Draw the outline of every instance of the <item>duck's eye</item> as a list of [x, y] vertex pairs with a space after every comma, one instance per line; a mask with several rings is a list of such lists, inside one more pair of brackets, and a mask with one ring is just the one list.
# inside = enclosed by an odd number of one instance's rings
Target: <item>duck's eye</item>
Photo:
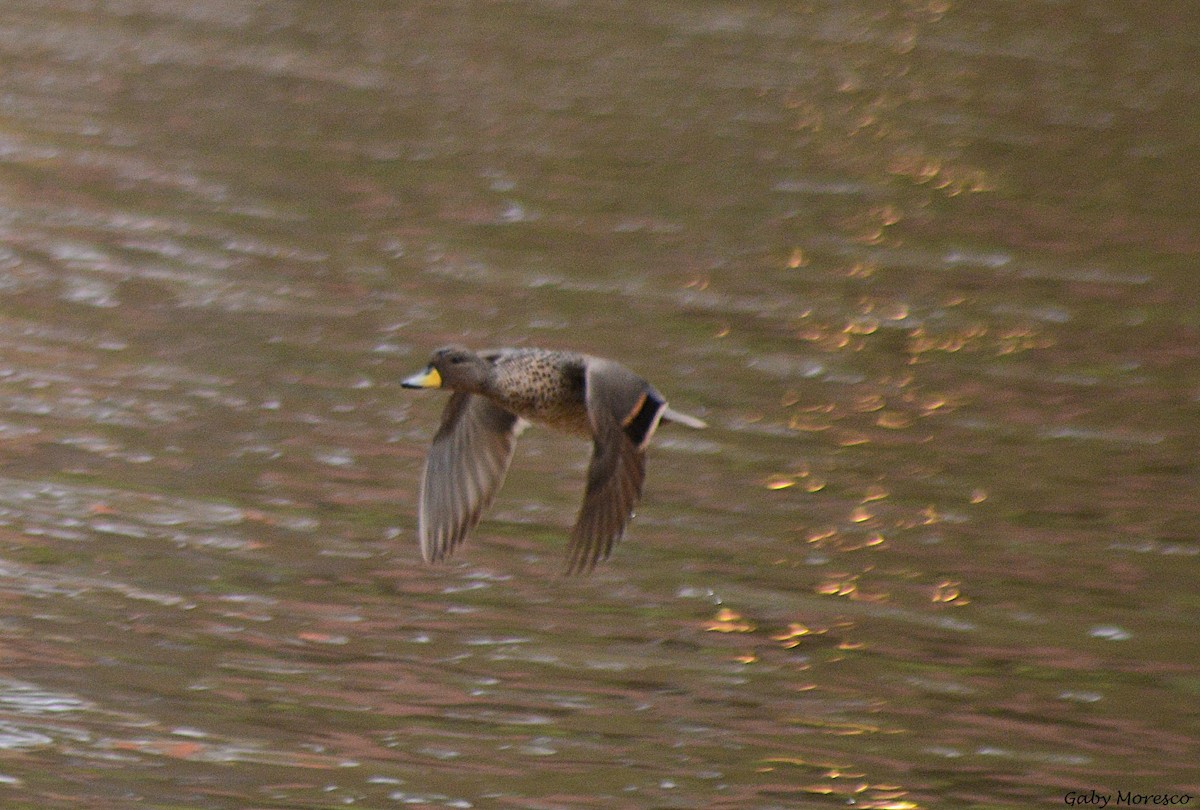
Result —
[[454, 356], [450, 358], [451, 364], [457, 365], [465, 362], [466, 358], [459, 356]]

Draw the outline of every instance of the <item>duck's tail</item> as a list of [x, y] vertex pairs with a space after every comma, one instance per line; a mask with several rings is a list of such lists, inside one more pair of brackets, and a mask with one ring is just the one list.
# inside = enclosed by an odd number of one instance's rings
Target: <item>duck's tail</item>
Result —
[[703, 429], [708, 427], [707, 423], [700, 419], [674, 410], [669, 407], [665, 407], [661, 416], [663, 420], [684, 425], [696, 429]]

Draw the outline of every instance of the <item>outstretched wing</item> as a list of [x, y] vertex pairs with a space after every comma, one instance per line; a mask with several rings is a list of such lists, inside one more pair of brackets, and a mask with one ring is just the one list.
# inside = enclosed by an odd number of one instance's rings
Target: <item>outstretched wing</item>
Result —
[[622, 535], [642, 492], [645, 473], [645, 445], [657, 424], [665, 404], [657, 393], [643, 380], [617, 364], [592, 358], [589, 363], [586, 379], [586, 403], [594, 441], [583, 504], [572, 532], [568, 549], [567, 573], [589, 572], [598, 562], [607, 558]]
[[464, 393], [453, 393], [447, 404], [427, 457], [421, 484], [421, 496], [418, 517], [418, 531], [422, 555], [427, 562], [441, 560], [452, 552], [478, 522], [484, 509], [489, 506], [503, 481], [512, 458], [516, 438], [525, 424], [519, 417], [484, 398]]

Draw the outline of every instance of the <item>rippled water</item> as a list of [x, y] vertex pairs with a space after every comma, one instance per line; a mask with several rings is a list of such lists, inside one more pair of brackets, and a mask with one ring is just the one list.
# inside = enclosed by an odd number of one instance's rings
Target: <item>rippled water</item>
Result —
[[[20, 0], [0, 8], [0, 806], [17, 808], [774, 807], [938, 808], [1060, 806], [1070, 791], [1199, 794], [1200, 336], [1196, 10], [1188, 3], [1023, 2], [387, 3]], [[506, 489], [461, 554], [444, 567], [423, 566], [414, 541], [416, 481], [444, 396], [402, 391], [397, 381], [447, 342], [560, 346], [612, 356], [644, 373], [680, 407], [712, 423], [704, 434], [663, 427], [651, 452], [646, 501], [614, 558], [587, 580], [557, 577], [589, 449], [545, 430], [525, 433]]]

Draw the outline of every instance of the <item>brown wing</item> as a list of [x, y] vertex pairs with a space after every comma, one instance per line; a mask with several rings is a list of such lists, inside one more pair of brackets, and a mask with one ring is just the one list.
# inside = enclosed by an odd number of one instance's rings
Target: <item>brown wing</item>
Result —
[[609, 556], [615, 544], [621, 537], [641, 494], [645, 475], [645, 443], [657, 422], [658, 412], [663, 406], [653, 390], [640, 378], [617, 364], [592, 358], [589, 364], [586, 379], [586, 400], [594, 441], [583, 504], [572, 532], [568, 549], [567, 573], [584, 573]]
[[418, 516], [418, 531], [422, 555], [427, 562], [441, 560], [452, 552], [478, 522], [484, 509], [489, 506], [504, 479], [513, 454], [516, 438], [524, 424], [516, 415], [481, 397], [463, 393], [454, 393], [447, 404], [427, 457], [421, 484], [421, 497]]

